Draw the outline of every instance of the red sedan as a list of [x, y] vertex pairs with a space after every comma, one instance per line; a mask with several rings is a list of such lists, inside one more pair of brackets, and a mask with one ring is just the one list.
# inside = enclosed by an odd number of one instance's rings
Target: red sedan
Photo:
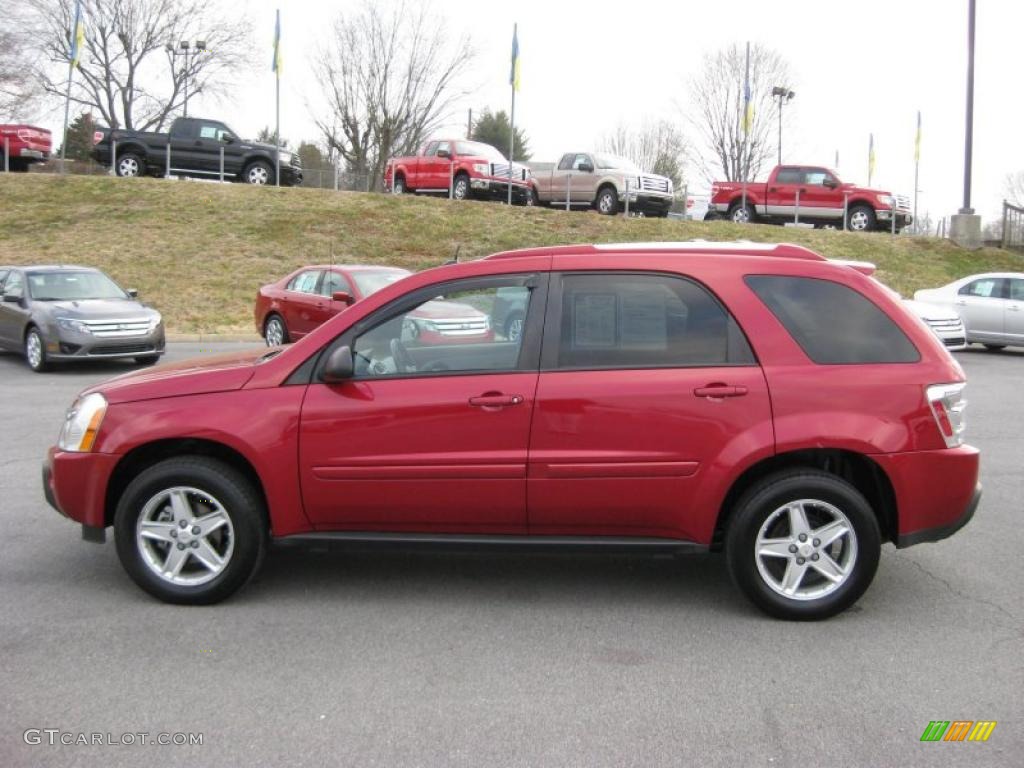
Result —
[[[256, 327], [270, 347], [298, 340], [354, 302], [366, 297], [413, 273], [401, 268], [355, 265], [320, 265], [301, 268], [274, 283], [261, 287], [257, 294], [254, 313]], [[488, 341], [493, 337], [489, 315], [467, 304], [448, 301], [431, 301], [407, 316], [403, 334], [407, 341], [428, 344]]]

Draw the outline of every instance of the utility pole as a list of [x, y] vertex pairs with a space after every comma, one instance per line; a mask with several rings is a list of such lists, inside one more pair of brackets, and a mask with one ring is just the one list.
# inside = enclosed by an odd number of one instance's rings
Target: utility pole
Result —
[[794, 98], [795, 92], [785, 87], [777, 86], [772, 88], [772, 96], [778, 101], [778, 165], [782, 165], [782, 117], [783, 105]]

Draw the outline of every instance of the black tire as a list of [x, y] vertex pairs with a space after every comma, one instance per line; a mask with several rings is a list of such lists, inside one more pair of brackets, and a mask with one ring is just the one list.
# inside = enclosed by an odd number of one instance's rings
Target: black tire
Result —
[[734, 223], [753, 223], [756, 218], [755, 208], [749, 203], [745, 205], [739, 200], [731, 206], [728, 213], [728, 220]]
[[[264, 339], [268, 346], [274, 346], [286, 344], [290, 342], [290, 336], [284, 319], [279, 315], [275, 313], [271, 313], [266, 319], [264, 324], [263, 335]], [[275, 329], [275, 325], [279, 326], [279, 337]]]
[[619, 208], [618, 194], [614, 188], [610, 186], [606, 186], [599, 190], [596, 198], [594, 202], [594, 206], [600, 214], [613, 216], [618, 214]]
[[142, 156], [135, 152], [128, 151], [117, 153], [115, 172], [117, 176], [131, 178], [146, 176], [146, 165], [145, 160]]
[[160, 355], [145, 355], [143, 356], [137, 356], [133, 359], [135, 363], [140, 366], [148, 366], [156, 364], [159, 359]]
[[668, 209], [663, 211], [657, 211], [649, 215], [655, 218], [668, 218], [669, 214]]
[[518, 341], [522, 338], [524, 315], [519, 311], [515, 311], [509, 315], [504, 324], [504, 334], [507, 341]]
[[45, 340], [40, 331], [34, 326], [30, 326], [25, 335], [24, 344], [24, 354], [26, 362], [32, 371], [39, 373], [45, 372], [51, 368], [47, 357]]
[[470, 198], [470, 180], [468, 175], [463, 172], [461, 172], [455, 176], [453, 183], [452, 196], [454, 200], [464, 200]]
[[404, 176], [399, 174], [395, 177], [392, 190], [394, 194], [403, 194], [407, 192]]
[[274, 169], [268, 162], [261, 160], [257, 160], [247, 165], [244, 170], [242, 176], [242, 180], [246, 183], [256, 185], [270, 185], [274, 184]]
[[1000, 344], [994, 344], [984, 343], [983, 346], [988, 350], [993, 352], [997, 352], [1003, 350], [1006, 345]]
[[27, 173], [29, 169], [29, 163], [26, 161], [18, 159], [10, 159], [9, 164], [9, 170], [13, 173]]
[[849, 209], [847, 217], [847, 229], [850, 231], [871, 231], [875, 229], [877, 224], [876, 216], [874, 211], [870, 206], [863, 204], [858, 204]]
[[[881, 540], [877, 519], [863, 495], [853, 486], [836, 476], [812, 469], [794, 469], [769, 476], [750, 488], [736, 505], [727, 529], [725, 547], [730, 572], [735, 584], [752, 602], [769, 615], [787, 620], [821, 620], [839, 613], [854, 604], [868, 588], [877, 569]], [[781, 557], [758, 556], [756, 545], [763, 526], [770, 538], [779, 538], [776, 525], [788, 530], [788, 538], [795, 534], [789, 526], [789, 505], [799, 500], [810, 525], [798, 551], [784, 547], [787, 554]], [[850, 525], [847, 531], [830, 544], [815, 545], [813, 535], [817, 523], [833, 514], [837, 509]], [[808, 589], [802, 599], [783, 595], [768, 579], [784, 580], [791, 567], [801, 575], [795, 589]], [[826, 559], [835, 564], [837, 558], [845, 561], [847, 572], [840, 582], [830, 581], [810, 560], [826, 566]], [[813, 591], [823, 589], [823, 594], [816, 598]]]
[[[163, 461], [144, 470], [128, 485], [118, 502], [114, 520], [116, 546], [119, 559], [132, 580], [146, 592], [168, 603], [194, 605], [212, 604], [227, 598], [247, 583], [257, 571], [267, 548], [267, 528], [265, 507], [257, 490], [240, 472], [225, 463], [208, 457], [184, 456]], [[143, 549], [136, 532], [147, 506], [172, 489], [195, 489], [186, 495], [189, 500], [188, 514], [181, 516], [177, 513], [163, 523], [175, 535], [176, 545], [167, 540], [166, 552], [169, 558], [176, 547], [184, 552], [180, 578], [209, 576], [210, 572], [193, 553], [192, 542], [200, 540], [209, 543], [214, 536], [220, 536], [224, 548], [219, 554], [226, 558], [218, 573], [203, 584], [176, 584], [168, 577], [157, 573], [149, 558], [159, 559], [162, 541], [152, 545], [155, 555]], [[192, 523], [180, 527], [176, 524], [194, 513], [196, 522], [202, 522], [202, 512], [214, 506], [219, 503], [230, 523], [209, 534], [192, 537]], [[171, 515], [170, 507], [156, 503], [153, 507], [163, 515]]]

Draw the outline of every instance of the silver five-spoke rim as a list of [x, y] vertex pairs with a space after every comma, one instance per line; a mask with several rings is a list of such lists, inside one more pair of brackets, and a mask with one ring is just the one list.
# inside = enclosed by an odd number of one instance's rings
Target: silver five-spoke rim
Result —
[[36, 368], [40, 366], [42, 359], [42, 345], [41, 340], [38, 334], [33, 332], [28, 335], [26, 343], [26, 351], [29, 364], [32, 368]]
[[862, 230], [866, 229], [868, 221], [868, 215], [863, 211], [855, 211], [850, 218], [850, 228], [854, 230]]
[[122, 177], [133, 177], [138, 175], [139, 171], [139, 163], [134, 157], [128, 157], [122, 159], [119, 163], [120, 172]]
[[282, 345], [283, 341], [284, 333], [281, 321], [276, 318], [273, 318], [267, 322], [265, 338], [267, 345], [272, 347]]
[[604, 193], [599, 200], [599, 209], [602, 214], [609, 214], [613, 211], [614, 201], [613, 196], [609, 193]]
[[732, 220], [736, 223], [747, 223], [750, 217], [748, 208], [740, 207], [733, 212]]
[[136, 539], [138, 550], [148, 568], [162, 580], [179, 586], [197, 586], [208, 582], [217, 577], [229, 563], [233, 552], [235, 537], [230, 518], [221, 503], [204, 491], [190, 487], [174, 487], [157, 492], [144, 506], [136, 528]]
[[852, 524], [839, 508], [822, 500], [804, 499], [790, 502], [774, 511], [761, 526], [757, 536], [754, 552], [758, 570], [765, 583], [775, 592], [789, 599], [804, 601], [819, 599], [835, 591], [847, 581], [855, 566], [857, 555], [857, 540]]
[[265, 167], [259, 166], [255, 166], [248, 171], [248, 179], [249, 183], [263, 185], [269, 183], [269, 174]]
[[463, 179], [456, 180], [454, 190], [454, 197], [460, 200], [465, 199], [468, 189], [468, 182]]

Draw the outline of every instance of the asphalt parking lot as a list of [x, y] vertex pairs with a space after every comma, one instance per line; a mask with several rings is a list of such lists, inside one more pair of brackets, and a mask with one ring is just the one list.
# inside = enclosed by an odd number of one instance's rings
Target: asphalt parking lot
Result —
[[[969, 376], [968, 441], [982, 448], [983, 500], [973, 523], [949, 540], [899, 551], [886, 545], [874, 584], [857, 606], [834, 620], [815, 624], [784, 623], [763, 617], [731, 586], [722, 557], [651, 559], [606, 556], [341, 554], [290, 547], [273, 550], [255, 581], [230, 602], [204, 609], [160, 605], [133, 585], [120, 567], [113, 546], [82, 543], [78, 527], [48, 508], [40, 492], [39, 463], [58, 432], [64, 410], [81, 388], [132, 367], [110, 363], [35, 375], [14, 355], [0, 355], [0, 700], [0, 766], [292, 765], [539, 766], [772, 765], [855, 766], [1018, 765], [1024, 750], [1024, 397], [1024, 352], [985, 353], [979, 349], [958, 354]], [[202, 746], [70, 745], [26, 744], [27, 729], [54, 729], [73, 734], [202, 733]], [[930, 720], [996, 720], [988, 743], [920, 743], [920, 736]], [[172, 344], [169, 359], [236, 349], [242, 345]]]

